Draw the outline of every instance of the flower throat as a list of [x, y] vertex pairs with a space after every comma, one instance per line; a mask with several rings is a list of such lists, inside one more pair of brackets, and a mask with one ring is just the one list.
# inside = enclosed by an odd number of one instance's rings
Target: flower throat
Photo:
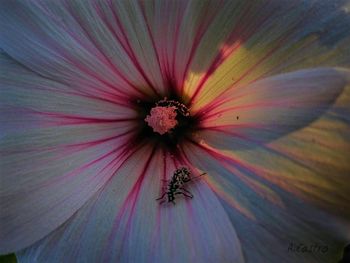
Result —
[[152, 141], [161, 144], [168, 150], [174, 152], [178, 144], [182, 143], [184, 139], [189, 139], [192, 137], [193, 131], [197, 129], [199, 121], [191, 115], [188, 107], [178, 99], [174, 98], [168, 99], [166, 96], [165, 98], [153, 103], [140, 101], [138, 104], [140, 111], [142, 122], [140, 132], [138, 135], [138, 139], [144, 141]]
[[178, 115], [184, 117], [189, 117], [190, 115], [188, 110], [185, 105], [173, 100], [168, 100], [166, 98], [156, 103], [156, 106], [151, 109], [150, 114], [146, 116], [145, 120], [149, 126], [153, 129], [153, 131], [158, 133], [162, 135], [166, 133], [171, 133], [174, 128], [179, 124], [176, 118]]

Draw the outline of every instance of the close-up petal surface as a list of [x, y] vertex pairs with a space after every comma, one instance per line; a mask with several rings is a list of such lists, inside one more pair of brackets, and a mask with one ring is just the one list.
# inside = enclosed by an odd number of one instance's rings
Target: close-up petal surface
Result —
[[305, 68], [325, 66], [344, 66], [349, 67], [350, 61], [350, 55], [348, 51], [350, 26], [350, 19], [347, 10], [348, 1], [227, 1], [221, 12], [210, 25], [202, 39], [191, 62], [190, 71], [184, 87], [195, 108], [200, 107], [228, 89], [248, 84], [259, 79], [273, 75]]
[[166, 157], [160, 152], [155, 152], [148, 148], [143, 148], [132, 155], [122, 166], [103, 191], [99, 193], [95, 200], [87, 204], [63, 226], [45, 238], [19, 254], [20, 262], [53, 262], [72, 261], [77, 257], [83, 262], [93, 261], [114, 262], [244, 262], [239, 241], [235, 231], [228, 217], [212, 191], [202, 182], [190, 188], [194, 196], [193, 200], [185, 202], [181, 199], [176, 205], [176, 211], [173, 204], [160, 208], [155, 200], [161, 187], [160, 180], [165, 169], [174, 166], [170, 156]]
[[[349, 225], [341, 226], [339, 219], [334, 218], [314, 208], [292, 194], [263, 178], [259, 178], [259, 173], [245, 167], [242, 161], [235, 160], [233, 156], [225, 155], [207, 147], [194, 145], [187, 146], [184, 150], [190, 161], [198, 167], [209, 172], [211, 176], [207, 181], [208, 185], [215, 191], [237, 230], [238, 237], [241, 242], [246, 262], [258, 262], [263, 258], [269, 258], [270, 262], [296, 262], [307, 263], [334, 262], [334, 258], [339, 252], [337, 247], [349, 238]], [[312, 244], [320, 249], [327, 246], [327, 253], [292, 253], [299, 244]]]
[[132, 131], [134, 126], [125, 116], [128, 111], [131, 119], [136, 113], [124, 106], [68, 92], [68, 88], [61, 84], [42, 77], [26, 69], [4, 56], [1, 56], [1, 90], [0, 119], [2, 124], [0, 153], [1, 157], [0, 165], [1, 169], [0, 199], [1, 215], [1, 252], [8, 252], [21, 249], [49, 233], [66, 220], [78, 209], [113, 175], [114, 165], [122, 151], [128, 137], [128, 132]]
[[236, 150], [246, 147], [262, 144], [270, 141], [307, 125], [315, 120], [327, 110], [342, 93], [350, 78], [350, 71], [346, 72], [339, 70], [323, 68], [298, 71], [275, 76], [255, 82], [250, 85], [229, 90], [206, 106], [201, 110], [206, 112], [202, 122], [203, 130], [202, 138], [215, 147]]

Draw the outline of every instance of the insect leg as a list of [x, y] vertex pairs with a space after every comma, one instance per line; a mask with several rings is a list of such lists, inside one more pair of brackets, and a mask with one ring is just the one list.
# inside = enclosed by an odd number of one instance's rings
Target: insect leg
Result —
[[160, 197], [155, 200], [159, 200], [163, 199], [166, 193], [167, 192], [164, 192], [161, 197]]
[[180, 189], [187, 193], [189, 196], [189, 197], [193, 198], [193, 197], [192, 193], [183, 187], [180, 188]]
[[197, 179], [206, 174], [208, 173], [203, 173], [198, 176], [192, 178], [191, 180]]
[[163, 200], [159, 203], [160, 205], [165, 202], [165, 200]]
[[187, 197], [192, 198], [193, 198], [193, 195], [192, 194], [188, 194], [184, 192], [180, 191], [176, 192], [175, 191], [175, 196], [177, 194], [181, 194]]

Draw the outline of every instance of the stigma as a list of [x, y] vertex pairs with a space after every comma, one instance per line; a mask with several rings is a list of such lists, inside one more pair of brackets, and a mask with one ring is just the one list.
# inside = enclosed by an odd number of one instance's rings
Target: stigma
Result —
[[153, 129], [153, 131], [162, 135], [171, 132], [172, 129], [175, 128], [178, 123], [176, 119], [177, 114], [176, 110], [178, 109], [174, 106], [157, 106], [153, 108], [152, 108], [149, 115], [146, 116], [145, 120], [149, 126]]

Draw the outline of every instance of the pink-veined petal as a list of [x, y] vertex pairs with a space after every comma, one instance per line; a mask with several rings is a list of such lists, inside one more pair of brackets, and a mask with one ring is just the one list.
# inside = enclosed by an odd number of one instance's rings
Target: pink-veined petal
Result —
[[184, 262], [234, 262], [243, 263], [240, 244], [233, 227], [213, 192], [209, 189], [204, 181], [198, 180], [189, 189], [194, 196], [191, 200], [180, 196], [176, 198], [176, 205], [170, 204], [161, 205], [155, 200], [161, 193], [162, 179], [171, 175], [175, 165], [168, 154], [165, 158], [161, 151], [155, 151], [149, 146], [133, 154], [130, 158], [110, 181], [107, 186], [62, 227], [31, 247], [17, 254], [21, 262], [53, 262], [72, 261], [77, 258], [83, 262], [167, 262], [171, 263]]
[[203, 118], [201, 125], [203, 129], [198, 135], [204, 142], [216, 147], [235, 151], [248, 148], [257, 147], [306, 126], [318, 118], [327, 111], [341, 94], [348, 83], [349, 71], [326, 68], [317, 68], [282, 74], [255, 82], [250, 85], [232, 89], [216, 99], [210, 104], [200, 110], [198, 114], [202, 114]]
[[[339, 258], [343, 248], [350, 238], [350, 226], [348, 222], [334, 217], [317, 209], [291, 193], [284, 190], [267, 177], [262, 177], [263, 170], [251, 169], [254, 165], [254, 160], [250, 159], [251, 163], [247, 163], [234, 156], [230, 156], [204, 146], [192, 144], [187, 144], [184, 148], [185, 155], [191, 163], [207, 173], [206, 180], [211, 189], [215, 191], [232, 222], [242, 243], [242, 247], [246, 263], [262, 262], [277, 263], [281, 262], [290, 263], [333, 263], [335, 259]], [[279, 180], [283, 180], [284, 169], [274, 167], [281, 175]], [[334, 189], [333, 194], [338, 190]]]
[[[208, 29], [211, 24], [211, 32], [220, 30], [223, 25], [214, 21], [220, 16], [231, 21], [232, 11], [242, 6], [242, 2], [222, 1], [74, 1], [56, 1], [27, 3], [19, 1], [12, 1], [3, 4], [1, 19], [4, 26], [3, 39], [1, 45], [4, 50], [17, 60], [39, 73], [61, 81], [70, 82], [79, 82], [93, 89], [97, 87], [104, 91], [123, 93], [127, 92], [136, 96], [151, 95], [163, 95], [171, 89], [177, 89], [177, 93], [183, 93], [184, 80], [189, 72], [195, 68], [189, 68], [197, 49]], [[215, 53], [218, 44], [225, 40], [231, 29], [231, 23], [210, 45], [210, 51]]]
[[73, 92], [69, 87], [40, 76], [26, 69], [1, 53], [0, 60], [0, 118], [1, 122], [0, 143], [0, 169], [1, 173], [0, 182], [0, 247], [1, 253], [11, 252], [25, 247], [43, 237], [63, 223], [93, 195], [98, 191], [113, 174], [123, 155], [123, 150], [135, 127], [132, 121], [135, 117], [135, 111], [125, 106], [97, 97], [92, 97]]
[[[190, 70], [190, 65], [201, 41], [210, 26], [216, 18], [223, 15], [221, 11], [225, 9], [230, 5], [229, 1], [181, 1], [156, 1], [152, 4], [148, 4], [148, 2], [142, 3], [146, 21], [148, 22], [150, 34], [154, 42], [154, 47], [157, 53], [162, 74], [168, 85], [172, 85], [176, 89], [178, 93], [183, 95], [183, 88], [185, 79]], [[235, 6], [235, 4], [231, 0], [231, 5]], [[221, 42], [223, 38], [216, 38]], [[204, 55], [202, 59], [207, 59]]]
[[157, 66], [156, 57], [146, 30], [142, 15], [139, 10], [138, 4], [134, 2], [113, 2], [106, 1], [98, 3], [91, 1], [52, 1], [42, 2], [6, 1], [1, 4], [0, 18], [2, 30], [1, 48], [11, 56], [32, 70], [42, 75], [64, 83], [78, 83], [85, 86], [85, 91], [94, 92], [125, 94], [141, 97], [161, 93], [163, 86], [159, 84], [161, 76]]
[[218, 13], [208, 27], [193, 55], [184, 87], [184, 91], [194, 107], [201, 107], [231, 87], [242, 86], [262, 78], [281, 73], [305, 68], [325, 66], [349, 66], [350, 56], [348, 49], [350, 42], [350, 21], [347, 4], [341, 1], [336, 2], [329, 0], [319, 2], [298, 0], [294, 1], [223, 1]]
[[[228, 110], [220, 117], [216, 118], [212, 116], [210, 122], [214, 123], [221, 120], [231, 122], [231, 125], [219, 127], [213, 131], [203, 131], [204, 139], [200, 141], [203, 145], [210, 145], [216, 148], [224, 149], [227, 154], [232, 154], [236, 160], [243, 163], [262, 178], [297, 196], [314, 204], [323, 209], [349, 219], [350, 213], [349, 185], [350, 165], [349, 160], [350, 150], [349, 117], [350, 113], [349, 102], [350, 87], [346, 79], [349, 71], [323, 70], [315, 70], [301, 71], [259, 81], [247, 88], [237, 92], [237, 97], [231, 97], [232, 109]], [[244, 94], [250, 89], [253, 99], [252, 103], [245, 103]], [[304, 75], [310, 77], [299, 85], [300, 79], [294, 77]], [[287, 86], [282, 83], [287, 77], [291, 80]], [[254, 96], [261, 96], [261, 100], [255, 100]], [[272, 84], [273, 89], [268, 88], [268, 83]], [[214, 111], [220, 109], [219, 105]], [[234, 106], [237, 101], [238, 107]], [[234, 122], [240, 123], [235, 126]]]
[[[47, 126], [75, 124], [91, 124], [95, 122], [105, 123], [121, 121], [130, 121], [135, 119], [137, 115], [136, 112], [125, 98], [114, 94], [101, 94], [96, 90], [93, 94], [89, 94], [88, 88], [77, 83], [73, 83], [66, 85], [41, 76], [23, 66], [2, 52], [0, 55], [1, 99], [0, 104], [3, 128], [13, 125], [16, 121], [21, 125], [20, 121], [25, 121], [27, 125]], [[7, 121], [12, 122], [7, 125]], [[25, 119], [31, 117], [30, 119]]]

